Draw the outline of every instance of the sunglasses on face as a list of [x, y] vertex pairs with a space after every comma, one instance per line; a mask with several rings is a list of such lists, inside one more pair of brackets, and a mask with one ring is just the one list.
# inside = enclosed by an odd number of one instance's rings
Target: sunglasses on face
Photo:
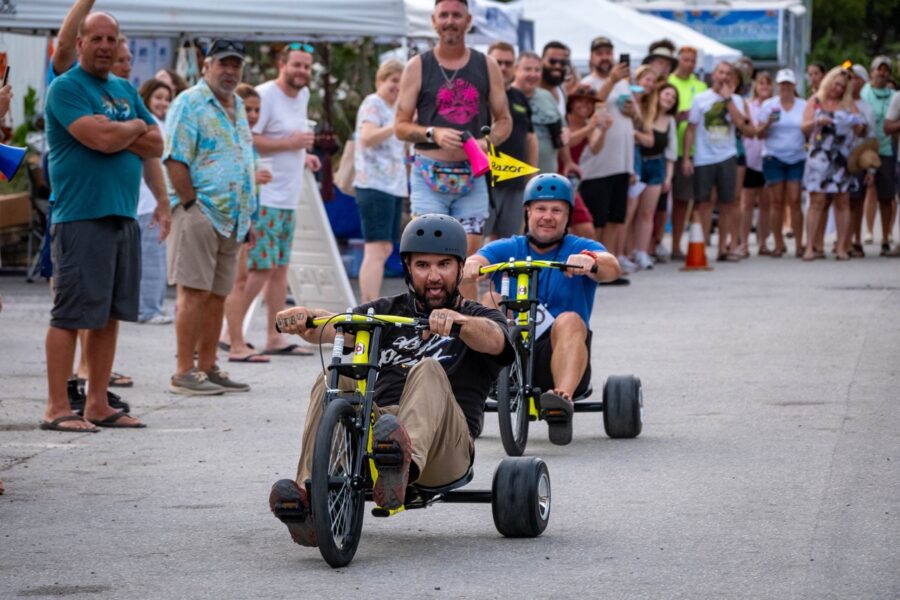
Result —
[[309, 54], [313, 54], [314, 50], [313, 46], [307, 43], [294, 42], [287, 45], [289, 50], [294, 51], [301, 51], [305, 52]]
[[570, 59], [558, 59], [550, 58], [546, 60], [550, 66], [560, 66], [567, 67], [570, 63]]
[[216, 40], [209, 49], [209, 56], [222, 51], [232, 50], [245, 55], [245, 47], [242, 42], [229, 40]]
[[497, 64], [502, 67], [510, 67], [514, 65], [514, 61], [510, 60], [496, 60]]

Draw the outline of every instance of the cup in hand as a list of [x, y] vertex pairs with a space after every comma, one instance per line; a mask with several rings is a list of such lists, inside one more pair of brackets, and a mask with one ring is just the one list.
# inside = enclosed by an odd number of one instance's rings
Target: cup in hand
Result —
[[260, 157], [257, 162], [257, 169], [261, 171], [265, 171], [272, 175], [273, 175], [273, 167], [274, 159], [271, 157]]

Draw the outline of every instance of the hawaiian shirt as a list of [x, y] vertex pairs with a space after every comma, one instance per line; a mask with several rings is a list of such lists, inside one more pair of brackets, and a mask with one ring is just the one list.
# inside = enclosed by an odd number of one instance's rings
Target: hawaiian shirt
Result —
[[[198, 84], [179, 95], [168, 110], [166, 144], [163, 161], [174, 160], [185, 164], [189, 167], [192, 184], [195, 189], [199, 206], [221, 236], [230, 237], [236, 232], [236, 239], [243, 241], [257, 207], [253, 139], [242, 100], [235, 95], [235, 117], [234, 122], [205, 81], [201, 80]], [[170, 183], [170, 195], [173, 207], [180, 201]]]

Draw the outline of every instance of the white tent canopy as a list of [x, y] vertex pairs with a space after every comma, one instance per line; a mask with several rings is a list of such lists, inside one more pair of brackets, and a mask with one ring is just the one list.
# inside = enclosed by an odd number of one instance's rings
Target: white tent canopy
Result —
[[544, 44], [552, 40], [561, 41], [571, 48], [573, 62], [582, 70], [589, 62], [591, 39], [601, 35], [608, 37], [614, 44], [616, 54], [629, 53], [633, 65], [646, 57], [649, 43], [664, 37], [672, 40], [677, 46], [690, 45], [699, 48], [698, 67], [709, 72], [718, 60], [733, 60], [741, 56], [740, 51], [724, 45], [685, 26], [653, 16], [644, 14], [623, 5], [604, 0], [568, 0], [564, 2], [547, 2], [543, 0], [522, 0], [525, 7], [524, 17], [534, 22], [536, 50], [540, 51]]
[[[118, 19], [124, 33], [149, 37], [177, 37], [186, 33], [197, 37], [212, 36], [273, 40], [338, 39], [365, 36], [403, 37], [406, 32], [403, 0], [267, 0], [263, 2], [239, 0], [97, 0], [94, 9], [110, 12]], [[58, 30], [73, 0], [11, 0], [12, 10], [0, 14], [0, 30], [28, 33], [42, 33]]]
[[[524, 7], [521, 2], [504, 3], [493, 0], [469, 0], [469, 9], [473, 17], [472, 22], [473, 31], [467, 36], [467, 41], [474, 45], [488, 45], [495, 41], [504, 41], [514, 45], [518, 44], [518, 24], [523, 15]], [[436, 39], [437, 35], [433, 29], [431, 19], [435, 6], [433, 0], [405, 0], [407, 29], [406, 36], [412, 39]]]

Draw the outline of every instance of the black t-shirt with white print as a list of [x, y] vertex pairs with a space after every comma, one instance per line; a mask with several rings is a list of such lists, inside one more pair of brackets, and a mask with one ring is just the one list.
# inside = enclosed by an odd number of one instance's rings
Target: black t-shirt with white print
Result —
[[[455, 310], [462, 315], [487, 318], [500, 324], [507, 338], [506, 347], [500, 355], [494, 356], [472, 350], [459, 338], [435, 336], [423, 341], [420, 334], [407, 327], [391, 327], [383, 330], [379, 360], [380, 371], [375, 388], [375, 401], [378, 406], [398, 405], [409, 370], [425, 358], [433, 358], [441, 364], [446, 372], [457, 402], [462, 409], [473, 437], [482, 429], [484, 402], [493, 381], [502, 368], [512, 363], [515, 353], [508, 339], [508, 329], [506, 320], [500, 312], [469, 300], [463, 300], [463, 304]], [[371, 306], [376, 314], [386, 314], [410, 317], [423, 317], [422, 313], [415, 311], [415, 299], [409, 292], [397, 296], [381, 298], [355, 308], [352, 312], [365, 314]]]

